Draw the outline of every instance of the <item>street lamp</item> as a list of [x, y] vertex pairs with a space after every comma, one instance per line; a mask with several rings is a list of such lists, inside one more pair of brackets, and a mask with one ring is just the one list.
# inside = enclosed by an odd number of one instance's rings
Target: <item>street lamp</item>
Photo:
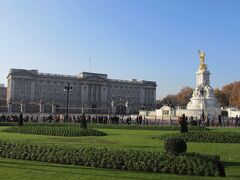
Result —
[[20, 102], [20, 112], [23, 113], [24, 113], [25, 110], [24, 105], [25, 97], [24, 95]]
[[71, 87], [69, 82], [67, 85], [67, 86], [64, 87], [64, 91], [68, 92], [67, 93], [67, 100], [66, 113], [66, 118], [68, 122], [68, 115], [69, 117], [68, 113], [69, 115], [68, 109], [69, 111], [69, 93], [72, 89], [72, 85]]

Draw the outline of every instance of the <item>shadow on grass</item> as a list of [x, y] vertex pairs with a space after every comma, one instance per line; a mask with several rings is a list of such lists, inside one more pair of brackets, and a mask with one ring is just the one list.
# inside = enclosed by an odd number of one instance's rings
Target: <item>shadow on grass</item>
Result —
[[162, 149], [160, 147], [156, 146], [124, 146], [122, 147], [134, 148], [132, 149], [136, 148], [136, 149], [140, 148], [144, 148], [145, 150], [148, 149], [159, 149], [162, 153]]
[[240, 162], [232, 162], [222, 161], [223, 165], [226, 167], [239, 166], [240, 166]]

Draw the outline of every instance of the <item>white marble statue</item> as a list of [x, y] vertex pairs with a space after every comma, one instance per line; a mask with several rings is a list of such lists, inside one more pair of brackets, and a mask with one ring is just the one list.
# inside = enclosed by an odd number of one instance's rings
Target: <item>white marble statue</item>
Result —
[[205, 63], [205, 54], [203, 51], [199, 51], [200, 63], [199, 68], [196, 74], [196, 87], [194, 91], [191, 99], [187, 106], [187, 110], [196, 111], [203, 111], [209, 114], [217, 115], [220, 111], [220, 109], [216, 97], [215, 99], [214, 91], [210, 84], [210, 73], [207, 68], [207, 66]]

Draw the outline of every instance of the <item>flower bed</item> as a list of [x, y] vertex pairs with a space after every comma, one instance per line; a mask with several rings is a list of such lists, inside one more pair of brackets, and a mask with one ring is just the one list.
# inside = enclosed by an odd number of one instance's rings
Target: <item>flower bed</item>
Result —
[[162, 136], [152, 137], [155, 138], [156, 138], [164, 140], [169, 137], [174, 138], [176, 137], [184, 139], [187, 142], [196, 142], [215, 143], [240, 143], [240, 133], [228, 132], [190, 132], [186, 133], [176, 133], [166, 134]]
[[[180, 129], [181, 128], [177, 125], [168, 126], [156, 125], [123, 125], [105, 124], [89, 124], [88, 126], [92, 128], [107, 129], [126, 129], [143, 130], [152, 130], [169, 131], [179, 131]], [[189, 126], [188, 129], [190, 131], [209, 131], [209, 129], [200, 127], [193, 126]]]
[[0, 122], [0, 126], [17, 126], [19, 124], [16, 122]]
[[88, 147], [83, 147], [77, 148], [60, 146], [40, 145], [34, 145], [8, 142], [4, 141], [0, 141], [0, 156], [14, 159], [31, 160], [63, 164], [68, 164], [106, 168], [128, 170], [132, 170], [150, 172], [169, 173], [183, 175], [206, 176], [225, 176], [224, 169], [220, 161], [216, 160], [214, 157], [202, 155], [194, 153], [187, 153], [183, 155], [176, 156], [156, 151], [130, 150], [98, 148]]
[[79, 127], [59, 127], [41, 126], [36, 125], [34, 126], [13, 126], [3, 130], [5, 132], [13, 133], [30, 134], [44, 135], [59, 136], [102, 136], [107, 135], [106, 133], [93, 129], [82, 129]]
[[[88, 124], [89, 129], [90, 128], [107, 129], [127, 129], [132, 130], [130, 129], [137, 130], [151, 130], [170, 131], [179, 131], [180, 129], [181, 128], [177, 125], [170, 125], [172, 126], [166, 125], [133, 125], [115, 124]], [[25, 123], [24, 126], [42, 126], [61, 127], [78, 127], [80, 126], [79, 123], [42, 123], [44, 124], [38, 123]], [[208, 130], [210, 129], [201, 127], [195, 126], [188, 126], [188, 130], [191, 131], [210, 131]], [[0, 126], [16, 126], [19, 125], [15, 122], [13, 123], [9, 122], [3, 123], [5, 122], [1, 123], [0, 122]]]

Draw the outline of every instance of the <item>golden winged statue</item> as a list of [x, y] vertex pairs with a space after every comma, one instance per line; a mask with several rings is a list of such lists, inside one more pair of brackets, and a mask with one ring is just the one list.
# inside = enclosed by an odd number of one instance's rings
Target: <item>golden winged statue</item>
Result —
[[207, 69], [207, 65], [205, 63], [205, 52], [200, 50], [198, 51], [200, 60], [199, 70], [204, 71], [208, 70]]

